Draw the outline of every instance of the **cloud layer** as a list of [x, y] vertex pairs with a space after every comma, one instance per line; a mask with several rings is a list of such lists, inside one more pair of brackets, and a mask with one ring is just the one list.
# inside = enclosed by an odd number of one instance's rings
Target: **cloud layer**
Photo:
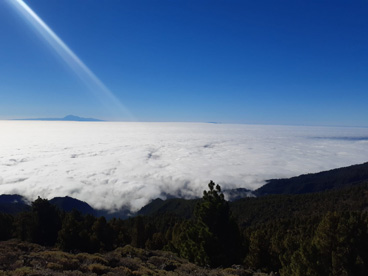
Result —
[[225, 189], [242, 187], [253, 189], [260, 187], [268, 179], [273, 178], [288, 177], [366, 162], [368, 154], [368, 128], [303, 127], [287, 126], [233, 125], [194, 123], [137, 123], [103, 122], [93, 123], [25, 121], [0, 121], [0, 193], [15, 193], [23, 195], [32, 200], [40, 196], [46, 198], [68, 195], [86, 201], [95, 208], [116, 210], [124, 206], [136, 210], [148, 203], [151, 199], [170, 194], [188, 197], [201, 196], [210, 179], [220, 184]]

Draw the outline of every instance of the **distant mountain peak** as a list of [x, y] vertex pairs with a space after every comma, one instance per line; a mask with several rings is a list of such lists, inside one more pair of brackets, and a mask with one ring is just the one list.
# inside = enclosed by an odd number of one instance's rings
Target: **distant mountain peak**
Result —
[[74, 115], [68, 115], [63, 118], [59, 120], [66, 121], [103, 121], [98, 119], [92, 118], [87, 118], [81, 117]]
[[80, 120], [81, 118], [81, 117], [73, 115], [69, 114], [71, 115], [68, 115], [61, 119], [66, 120]]
[[90, 122], [99, 122], [103, 121], [103, 120], [92, 118], [87, 118], [81, 117], [74, 115], [68, 115], [62, 118], [36, 118], [18, 119], [14, 119], [17, 120], [25, 120], [30, 121], [28, 120], [39, 121], [71, 121]]

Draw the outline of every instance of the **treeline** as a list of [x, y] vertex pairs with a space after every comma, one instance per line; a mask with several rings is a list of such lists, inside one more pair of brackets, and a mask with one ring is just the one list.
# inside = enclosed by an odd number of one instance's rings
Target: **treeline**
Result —
[[[15, 215], [0, 214], [0, 240], [15, 238], [48, 246], [55, 246], [67, 252], [104, 252], [129, 244], [135, 247], [155, 250], [159, 249], [170, 250], [191, 261], [202, 266], [218, 267], [239, 264], [266, 272], [277, 271], [281, 275], [368, 275], [368, 217], [366, 212], [368, 205], [368, 184], [319, 193], [299, 195], [277, 195], [258, 198], [246, 198], [230, 204], [225, 200], [220, 187], [211, 181], [208, 190], [204, 192], [203, 197], [200, 201], [171, 200], [166, 202], [156, 201], [152, 212], [144, 211], [150, 215], [134, 217], [126, 220], [114, 219], [108, 221], [103, 217], [97, 218], [91, 215], [83, 215], [76, 211], [67, 213], [59, 210], [47, 200], [39, 198], [33, 202], [31, 210]], [[193, 214], [188, 216], [188, 210]]]
[[[86, 252], [91, 253], [108, 251], [129, 244], [135, 247], [156, 250], [161, 249], [170, 250], [191, 261], [203, 266], [217, 267], [222, 265], [227, 266], [241, 262], [241, 242], [240, 233], [235, 221], [230, 215], [230, 208], [221, 191], [220, 187], [212, 182], [209, 185], [209, 191], [205, 191], [203, 198], [195, 208], [193, 218], [186, 219], [180, 215], [167, 213], [148, 216], [139, 216], [125, 220], [117, 219], [107, 220], [103, 217], [95, 217], [91, 215], [83, 215], [77, 211], [63, 212], [58, 209], [47, 200], [39, 198], [33, 202], [29, 212], [20, 213], [14, 216], [1, 214], [0, 219], [1, 226], [0, 239], [4, 240], [14, 238], [47, 246], [56, 246], [62, 250], [70, 252]], [[180, 207], [187, 208], [186, 204], [181, 204]], [[187, 211], [178, 213], [187, 215]]]
[[357, 186], [316, 193], [297, 195], [274, 195], [258, 198], [249, 198], [240, 200], [232, 204], [233, 214], [237, 217], [238, 225], [242, 229], [243, 239], [246, 251], [244, 262], [247, 266], [265, 271], [277, 271], [282, 275], [368, 275], [368, 232], [367, 228], [368, 222], [367, 210], [368, 204], [368, 182]]
[[345, 188], [329, 190], [322, 192], [305, 194], [291, 195], [272, 195], [255, 198], [244, 198], [231, 203], [231, 210], [233, 214], [237, 219], [238, 223], [242, 228], [272, 221], [283, 219], [287, 219], [305, 217], [322, 216], [329, 212], [360, 211], [365, 211], [368, 207], [368, 181], [359, 185]]
[[93, 253], [103, 251], [109, 251], [115, 248], [129, 244], [140, 248], [161, 249], [163, 246], [161, 241], [167, 229], [173, 226], [181, 220], [173, 216], [146, 217], [140, 216], [125, 220], [117, 219], [112, 219], [108, 221], [103, 217], [97, 217], [88, 214], [84, 215], [75, 210], [68, 212], [62, 211], [45, 199], [39, 198], [32, 203], [30, 211], [19, 213], [15, 215], [0, 213], [0, 240], [5, 240], [14, 238], [46, 246], [56, 246], [65, 251]]
[[247, 253], [244, 262], [248, 267], [256, 267], [266, 271], [279, 271], [280, 275], [368, 275], [368, 235], [367, 228], [368, 220], [366, 212], [329, 212], [323, 216], [296, 218], [288, 220], [277, 221], [249, 228], [244, 231], [244, 238], [247, 243]]

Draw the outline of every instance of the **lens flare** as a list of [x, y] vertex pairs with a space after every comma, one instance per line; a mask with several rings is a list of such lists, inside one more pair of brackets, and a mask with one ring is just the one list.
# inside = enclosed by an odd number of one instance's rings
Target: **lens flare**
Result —
[[135, 121], [134, 117], [124, 105], [120, 101], [105, 85], [69, 47], [66, 44], [34, 11], [22, 0], [6, 0], [32, 27], [52, 48], [68, 66], [84, 83], [100, 102], [107, 107], [110, 112], [115, 116], [133, 121]]

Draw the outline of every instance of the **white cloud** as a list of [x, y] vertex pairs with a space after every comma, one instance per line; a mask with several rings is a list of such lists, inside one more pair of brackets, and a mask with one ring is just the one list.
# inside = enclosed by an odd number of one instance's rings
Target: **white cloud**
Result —
[[24, 195], [33, 201], [38, 196], [49, 198], [68, 195], [86, 201], [95, 208], [118, 209], [125, 205], [137, 210], [154, 198], [167, 194], [174, 194], [188, 197], [201, 196], [210, 179], [220, 184], [224, 189], [240, 187], [254, 189], [260, 187], [266, 179], [295, 176], [304, 173], [315, 172], [368, 161], [368, 128], [297, 127], [293, 126], [224, 125], [220, 124], [184, 123], [112, 123], [108, 122], [94, 123], [23, 121], [0, 121], [0, 193], [15, 193]]

